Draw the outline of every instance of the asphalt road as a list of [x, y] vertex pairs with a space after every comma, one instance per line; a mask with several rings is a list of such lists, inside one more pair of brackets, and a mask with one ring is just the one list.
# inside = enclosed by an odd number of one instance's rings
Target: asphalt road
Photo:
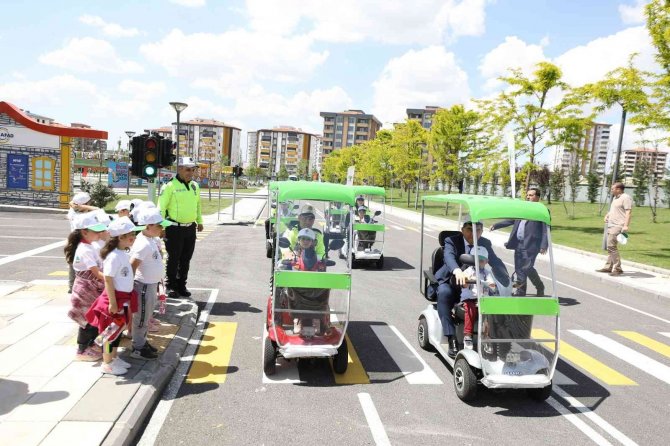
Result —
[[[354, 269], [349, 335], [368, 384], [338, 384], [328, 359], [281, 363], [278, 377], [266, 378], [262, 370], [262, 339], [271, 263], [265, 256], [263, 226], [218, 226], [197, 244], [189, 285], [202, 309], [212, 297], [202, 352], [228, 352], [230, 356], [207, 363], [208, 356], [196, 356], [192, 370], [225, 372], [223, 383], [183, 383], [175, 398], [158, 407], [140, 444], [178, 445], [183, 444], [392, 444], [396, 445], [491, 444], [503, 445], [628, 444], [660, 445], [669, 442], [666, 427], [670, 398], [670, 309], [667, 301], [558, 268], [556, 272], [562, 307], [560, 336], [572, 349], [564, 347], [552, 396], [548, 402], [532, 402], [523, 391], [492, 391], [480, 388], [479, 398], [472, 404], [463, 404], [454, 393], [452, 371], [437, 355], [421, 350], [416, 343], [417, 318], [427, 303], [418, 292], [419, 234], [413, 224], [390, 216], [386, 238], [384, 270]], [[0, 213], [0, 262], [8, 256], [53, 243], [68, 232], [65, 218], [36, 214]], [[50, 278], [49, 273], [66, 270], [61, 247], [2, 265], [1, 279], [28, 280]], [[640, 344], [646, 337], [661, 343], [646, 347]], [[497, 253], [510, 263], [512, 256], [503, 251]], [[540, 274], [547, 274], [546, 264], [539, 263]], [[436, 239], [428, 237], [427, 244], [437, 245]], [[538, 326], [546, 329], [550, 326], [543, 320]]]

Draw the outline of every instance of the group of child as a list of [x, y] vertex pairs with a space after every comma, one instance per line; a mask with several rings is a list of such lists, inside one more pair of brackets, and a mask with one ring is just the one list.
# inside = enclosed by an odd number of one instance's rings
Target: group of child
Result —
[[68, 215], [72, 229], [64, 250], [66, 260], [71, 268], [73, 279], [70, 283], [71, 305], [68, 316], [79, 325], [77, 340], [78, 346], [76, 359], [82, 361], [103, 361], [102, 372], [107, 374], [124, 375], [131, 364], [118, 357], [117, 350], [121, 340], [121, 333], [126, 325], [132, 337], [132, 350], [130, 356], [138, 359], [151, 360], [157, 358], [157, 349], [147, 342], [148, 331], [155, 331], [160, 323], [152, 317], [164, 271], [160, 237], [165, 227], [171, 223], [165, 220], [152, 202], [121, 200], [116, 207], [117, 217], [112, 220], [104, 211], [91, 206], [89, 194], [83, 192], [75, 195], [71, 203], [71, 211]]

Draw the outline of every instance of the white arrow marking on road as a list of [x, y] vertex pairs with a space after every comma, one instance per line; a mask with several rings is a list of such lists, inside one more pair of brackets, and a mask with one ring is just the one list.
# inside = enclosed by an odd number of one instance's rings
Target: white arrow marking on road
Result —
[[367, 393], [359, 393], [358, 397], [363, 410], [374, 440], [377, 446], [390, 446], [391, 444], [385, 430], [374, 404], [369, 394]]
[[572, 333], [626, 362], [668, 384], [670, 384], [670, 367], [648, 357], [618, 342], [603, 335], [596, 334], [587, 330], [568, 330]]
[[62, 240], [57, 242], [37, 248], [0, 259], [0, 265], [4, 265], [30, 256], [51, 250], [57, 248], [65, 246], [66, 240]]

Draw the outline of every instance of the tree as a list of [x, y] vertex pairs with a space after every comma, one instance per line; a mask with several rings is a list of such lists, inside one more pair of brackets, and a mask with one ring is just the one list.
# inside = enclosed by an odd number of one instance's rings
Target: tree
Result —
[[578, 191], [577, 188], [579, 184], [580, 176], [579, 164], [575, 161], [571, 166], [568, 176], [568, 183], [570, 194], [571, 208], [572, 212], [568, 213], [566, 207], [566, 212], [571, 220], [575, 218], [575, 204]]
[[649, 166], [650, 163], [645, 159], [641, 159], [636, 162], [635, 167], [633, 171], [632, 178], [635, 189], [633, 193], [633, 200], [636, 206], [640, 207], [644, 205], [645, 196], [649, 182], [648, 176]]
[[551, 204], [550, 193], [550, 183], [551, 173], [547, 165], [543, 165], [541, 169], [535, 173], [535, 178], [537, 185], [540, 190], [540, 197], [547, 196], [548, 198], [548, 204]]
[[308, 160], [302, 159], [298, 162], [297, 168], [297, 172], [296, 172], [299, 179], [304, 180], [309, 180], [308, 173], [309, 164]]
[[659, 75], [653, 76], [655, 81], [652, 85], [652, 96], [655, 100], [653, 105], [655, 110], [653, 122], [659, 127], [665, 129], [666, 131], [670, 130], [670, 3], [666, 0], [652, 0], [645, 6], [646, 23], [653, 45], [656, 50], [655, 58], [663, 70]]
[[498, 174], [500, 181], [502, 192], [503, 197], [510, 194], [511, 179], [510, 172], [510, 167], [509, 162], [506, 158], [500, 165], [499, 169]]
[[562, 169], [558, 169], [551, 173], [550, 184], [550, 191], [551, 195], [555, 201], [559, 201], [563, 199], [564, 194], [565, 180], [565, 174]]
[[600, 179], [598, 175], [594, 170], [590, 170], [586, 177], [587, 181], [587, 193], [588, 199], [591, 204], [596, 203], [597, 199], [598, 192], [600, 185]]
[[381, 185], [386, 188], [390, 183], [393, 173], [391, 140], [393, 136], [391, 131], [387, 130], [381, 130], [373, 140], [367, 141], [360, 145], [360, 156], [359, 167], [360, 173], [363, 178], [373, 179], [374, 185]]
[[280, 181], [284, 181], [288, 179], [289, 175], [289, 174], [285, 166], [285, 165], [282, 164], [277, 175], [277, 179]]
[[[416, 193], [415, 208], [418, 208], [418, 203], [419, 183], [425, 178], [429, 177], [429, 169], [425, 168], [426, 160], [425, 146], [428, 139], [428, 133], [417, 120], [407, 120], [405, 123], [397, 124], [392, 134], [391, 146], [392, 150], [391, 161], [394, 167], [395, 178], [400, 181], [404, 188], [409, 191], [411, 185], [416, 183]], [[409, 192], [407, 206], [409, 207]]]
[[670, 169], [666, 169], [666, 174], [662, 188], [663, 191], [665, 196], [664, 202], [670, 209]]
[[112, 188], [105, 184], [100, 182], [94, 183], [90, 183], [86, 181], [81, 181], [81, 190], [90, 194], [92, 205], [102, 209], [108, 204], [118, 198], [117, 195]]
[[577, 92], [564, 95], [560, 102], [552, 106], [549, 100], [550, 95], [570, 92], [569, 86], [561, 81], [562, 73], [558, 67], [548, 62], [541, 62], [536, 65], [537, 69], [530, 78], [523, 75], [520, 69], [512, 69], [510, 76], [499, 78], [507, 84], [506, 88], [496, 99], [478, 102], [500, 129], [511, 126], [514, 131], [517, 155], [527, 157], [527, 162], [523, 165], [518, 179], [524, 183], [524, 189], [528, 189], [532, 172], [539, 169], [535, 158], [543, 151], [551, 146], [566, 145], [566, 141], [576, 138], [575, 133], [581, 137], [591, 117], [583, 117], [579, 106], [584, 102], [583, 96]]
[[256, 182], [258, 181], [258, 177], [260, 173], [260, 169], [256, 166], [255, 165], [251, 165], [246, 168], [246, 173], [249, 178], [253, 178], [254, 180], [252, 181]]

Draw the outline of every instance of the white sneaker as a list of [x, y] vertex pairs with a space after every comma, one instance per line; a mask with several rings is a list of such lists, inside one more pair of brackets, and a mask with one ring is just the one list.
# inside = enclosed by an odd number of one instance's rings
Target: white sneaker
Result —
[[113, 362], [111, 363], [104, 363], [101, 368], [102, 373], [107, 374], [109, 374], [117, 376], [123, 375], [127, 373], [127, 369]]
[[468, 336], [465, 336], [464, 339], [464, 348], [466, 349], [473, 350], [473, 344], [472, 337]]
[[117, 365], [126, 369], [130, 368], [132, 365], [119, 357], [113, 358], [112, 365]]

